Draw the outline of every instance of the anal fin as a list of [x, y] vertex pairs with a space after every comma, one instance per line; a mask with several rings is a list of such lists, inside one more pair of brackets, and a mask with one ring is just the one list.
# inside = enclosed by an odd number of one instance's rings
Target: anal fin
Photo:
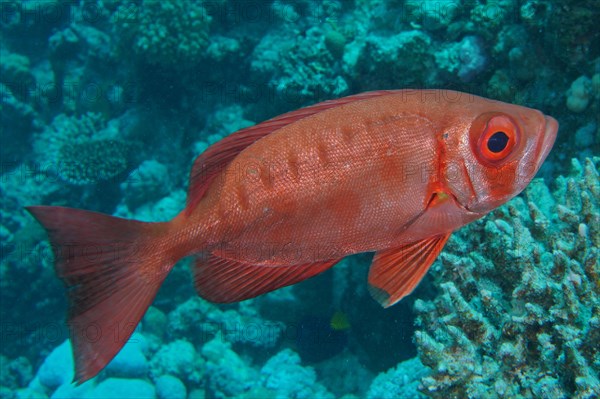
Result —
[[435, 236], [398, 247], [379, 251], [374, 256], [368, 277], [370, 294], [383, 306], [388, 307], [396, 303], [413, 291], [422, 279], [443, 248], [452, 232]]
[[202, 297], [212, 302], [221, 303], [227, 303], [240, 301], [258, 296], [277, 289], [300, 282], [323, 272], [331, 267], [342, 259], [336, 259], [296, 265], [286, 265], [270, 266], [256, 265], [235, 260], [219, 257], [213, 254], [209, 254], [207, 259], [198, 258], [194, 270], [194, 281], [197, 292]]

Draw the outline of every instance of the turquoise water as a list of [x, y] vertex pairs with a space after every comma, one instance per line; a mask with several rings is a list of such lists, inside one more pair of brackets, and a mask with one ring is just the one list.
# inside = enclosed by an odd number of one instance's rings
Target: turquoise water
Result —
[[[600, 396], [600, 272], [597, 249], [600, 244], [599, 188], [600, 120], [600, 7], [595, 1], [463, 1], [455, 0], [399, 1], [179, 1], [14, 1], [0, 0], [1, 227], [0, 280], [0, 398], [421, 398], [596, 398]], [[168, 221], [185, 208], [190, 170], [197, 156], [229, 134], [307, 105], [368, 91], [399, 89], [455, 90], [536, 109], [559, 120], [560, 128], [554, 147], [535, 178], [521, 194], [483, 218], [455, 232], [417, 289], [397, 304], [384, 310], [369, 294], [367, 280], [372, 253], [352, 255], [318, 277], [240, 303], [214, 304], [196, 295], [188, 258], [179, 262], [170, 273], [139, 324], [111, 329], [115, 341], [137, 328], [123, 349], [108, 366], [82, 385], [72, 384], [75, 374], [67, 320], [68, 292], [54, 270], [55, 254], [43, 229], [23, 207], [34, 205], [69, 206], [147, 222]], [[123, 303], [114, 302], [107, 309], [123, 309]]]

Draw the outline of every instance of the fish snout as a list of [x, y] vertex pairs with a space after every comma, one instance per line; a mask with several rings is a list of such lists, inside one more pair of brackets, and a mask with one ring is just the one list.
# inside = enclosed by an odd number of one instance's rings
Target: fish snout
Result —
[[559, 124], [557, 120], [550, 116], [544, 115], [545, 121], [544, 131], [542, 137], [541, 150], [537, 160], [538, 168], [539, 168], [546, 158], [551, 150], [553, 146], [558, 132]]

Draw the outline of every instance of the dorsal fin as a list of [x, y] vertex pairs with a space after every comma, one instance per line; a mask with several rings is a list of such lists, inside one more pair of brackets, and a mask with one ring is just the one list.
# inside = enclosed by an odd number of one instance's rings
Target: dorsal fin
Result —
[[189, 215], [201, 200], [213, 181], [228, 164], [242, 151], [260, 139], [281, 128], [294, 122], [322, 111], [352, 102], [393, 93], [393, 91], [382, 90], [378, 91], [367, 92], [338, 99], [325, 101], [320, 103], [283, 114], [254, 126], [242, 129], [226, 137], [209, 148], [195, 159], [191, 172], [186, 209], [186, 214]]

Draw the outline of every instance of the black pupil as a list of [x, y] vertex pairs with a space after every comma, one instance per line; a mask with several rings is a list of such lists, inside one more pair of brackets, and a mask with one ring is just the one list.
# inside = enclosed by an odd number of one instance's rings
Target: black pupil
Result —
[[498, 131], [493, 134], [489, 139], [487, 144], [489, 151], [494, 153], [498, 153], [505, 149], [507, 145], [509, 139], [507, 135], [503, 131]]

